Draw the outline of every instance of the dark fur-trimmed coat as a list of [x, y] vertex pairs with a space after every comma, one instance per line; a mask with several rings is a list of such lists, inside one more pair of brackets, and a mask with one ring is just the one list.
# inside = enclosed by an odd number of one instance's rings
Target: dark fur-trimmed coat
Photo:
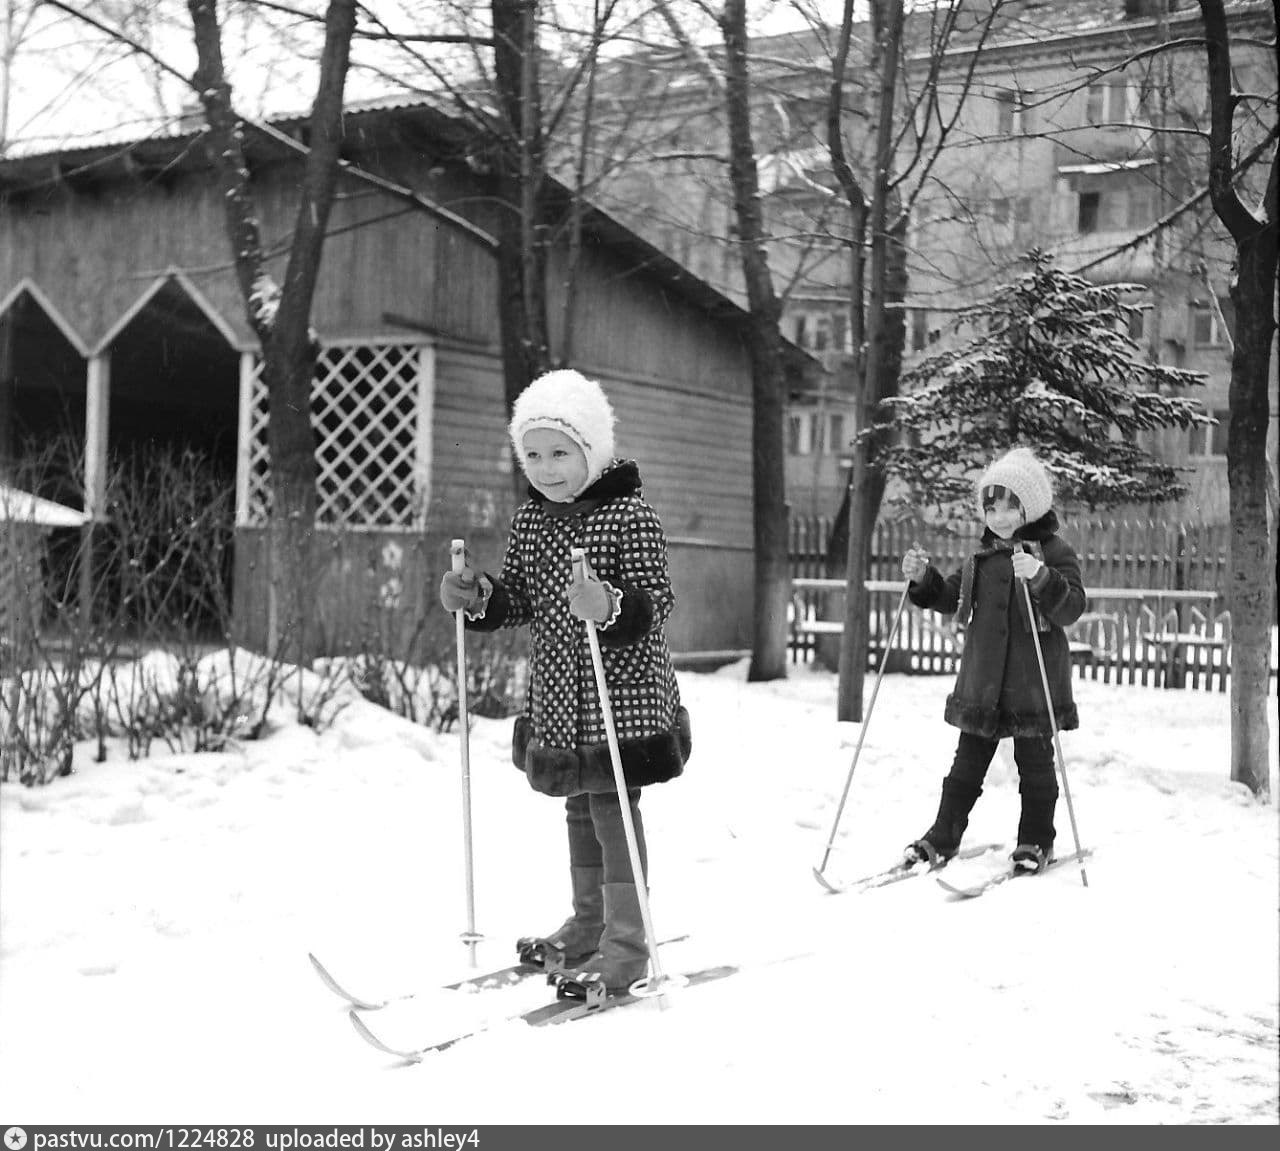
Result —
[[945, 705], [944, 720], [964, 731], [990, 739], [1053, 734], [1031, 628], [1039, 637], [1058, 729], [1069, 730], [1079, 727], [1078, 713], [1073, 699], [1069, 645], [1064, 629], [1079, 618], [1087, 603], [1075, 550], [1057, 535], [1058, 521], [1053, 510], [1014, 533], [1014, 540], [1028, 543], [1045, 565], [1029, 585], [1036, 619], [1029, 619], [1022, 593], [1013, 574], [1011, 554], [988, 529], [977, 550], [961, 568], [945, 579], [931, 564], [920, 582], [909, 586], [909, 597], [916, 605], [950, 615], [961, 609], [968, 618], [956, 684]]
[[690, 752], [690, 721], [681, 701], [663, 627], [675, 604], [669, 577], [665, 535], [655, 511], [643, 500], [639, 470], [633, 461], [616, 461], [571, 505], [552, 503], [531, 487], [529, 500], [516, 511], [500, 575], [487, 577], [493, 586], [482, 618], [466, 621], [473, 631], [530, 625], [530, 677], [525, 713], [516, 720], [512, 757], [536, 791], [558, 796], [616, 791], [615, 781], [584, 621], [571, 614], [564, 593], [572, 579], [570, 548], [583, 547], [595, 577], [621, 592], [620, 610], [611, 623], [596, 629], [625, 777], [629, 789], [666, 781], [680, 775]]

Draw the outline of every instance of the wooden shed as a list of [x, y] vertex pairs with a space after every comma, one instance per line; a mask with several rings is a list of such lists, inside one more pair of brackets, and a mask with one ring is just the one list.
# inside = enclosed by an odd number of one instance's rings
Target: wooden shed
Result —
[[[364, 179], [341, 178], [312, 315], [322, 350], [313, 392], [320, 530], [328, 532], [317, 601], [327, 642], [337, 646], [363, 604], [393, 588], [392, 607], [415, 612], [433, 592], [451, 537], [464, 536], [485, 566], [497, 565], [513, 488], [501, 373], [493, 185], [462, 126], [423, 103], [349, 111], [344, 158], [456, 216], [432, 212]], [[235, 617], [241, 641], [262, 646], [271, 627], [264, 541], [268, 484], [266, 404], [258, 351], [231, 268], [221, 201], [200, 133], [0, 161], [0, 449], [18, 435], [68, 428], [83, 435], [87, 513], [100, 519], [107, 454], [144, 441], [190, 444], [221, 463], [236, 491]], [[639, 460], [646, 491], [666, 527], [679, 606], [669, 629], [673, 650], [688, 658], [749, 647], [752, 603], [751, 390], [741, 308], [602, 212], [586, 214], [573, 326], [573, 366], [601, 381], [618, 412], [618, 453]], [[264, 241], [281, 271], [297, 196], [300, 154], [254, 133], [248, 153]], [[551, 261], [553, 352], [560, 352], [567, 245], [559, 245]], [[798, 376], [817, 366], [792, 347], [787, 369]], [[306, 123], [282, 120], [277, 126], [301, 141]]]

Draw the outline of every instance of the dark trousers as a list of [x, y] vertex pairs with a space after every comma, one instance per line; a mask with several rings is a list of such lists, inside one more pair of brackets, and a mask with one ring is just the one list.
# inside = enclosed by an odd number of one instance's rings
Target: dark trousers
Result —
[[[575, 867], [599, 867], [603, 869], [603, 882], [607, 884], [634, 882], [619, 797], [612, 793], [584, 794], [567, 797], [565, 805], [570, 847], [571, 865]], [[631, 789], [628, 795], [642, 868], [647, 875], [647, 850], [639, 805], [640, 789]]]
[[[944, 780], [938, 816], [926, 837], [940, 852], [954, 853], [968, 824], [969, 813], [980, 794], [987, 771], [1000, 742], [963, 731], [959, 738], [951, 770]], [[1020, 778], [1021, 812], [1018, 834], [1018, 844], [1036, 844], [1049, 851], [1055, 839], [1054, 814], [1058, 793], [1053, 742], [1050, 736], [1014, 737], [1014, 757]]]
[[[1047, 736], [1013, 737], [1014, 757], [1020, 779], [1020, 790], [1023, 795], [1050, 796], [1056, 799], [1058, 792], [1055, 770], [1054, 748], [1051, 737]], [[999, 741], [964, 732], [959, 737], [956, 753], [948, 778], [971, 785], [980, 789], [990, 764], [996, 753]]]

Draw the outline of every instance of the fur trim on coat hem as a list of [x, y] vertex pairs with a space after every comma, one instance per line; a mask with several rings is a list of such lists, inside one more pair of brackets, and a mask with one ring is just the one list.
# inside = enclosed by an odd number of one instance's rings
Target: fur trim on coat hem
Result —
[[[531, 724], [526, 716], [516, 718], [513, 736], [513, 763], [525, 773], [533, 790], [552, 796], [564, 797], [585, 793], [614, 793], [616, 788], [608, 743], [598, 743], [572, 750], [546, 747], [532, 741]], [[665, 782], [680, 776], [691, 752], [691, 730], [688, 710], [680, 706], [673, 730], [646, 737], [622, 740], [619, 744], [624, 775], [629, 789]]]
[[[957, 703], [954, 694], [947, 697], [944, 713], [944, 721], [968, 733], [988, 739], [1001, 739], [1011, 737], [1052, 736], [1052, 729], [1046, 713], [1014, 713], [1002, 712], [997, 708]], [[1073, 730], [1079, 727], [1078, 713], [1074, 703], [1064, 709], [1059, 709], [1055, 714], [1058, 731]]]

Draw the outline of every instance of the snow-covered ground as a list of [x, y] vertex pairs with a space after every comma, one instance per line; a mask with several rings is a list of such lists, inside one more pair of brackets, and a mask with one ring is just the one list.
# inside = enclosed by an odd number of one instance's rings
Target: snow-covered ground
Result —
[[[834, 722], [834, 677], [800, 667], [783, 683], [747, 684], [743, 665], [679, 679], [694, 721], [694, 754], [682, 779], [645, 791], [654, 924], [659, 937], [690, 936], [659, 953], [666, 972], [737, 962], [739, 975], [563, 1027], [532, 1029], [503, 1017], [548, 998], [540, 979], [485, 994], [438, 991], [440, 982], [509, 962], [517, 935], [552, 930], [569, 910], [561, 803], [532, 793], [508, 760], [510, 721], [474, 721], [471, 762], [475, 921], [485, 939], [469, 959], [459, 736], [419, 729], [359, 702], [323, 734], [286, 722], [237, 753], [89, 763], [46, 788], [0, 787], [0, 1114], [20, 1123], [142, 1123], [745, 1124], [1278, 1123], [1278, 833], [1276, 802], [1260, 803], [1228, 780], [1228, 697], [1079, 682], [1082, 730], [1062, 737], [1079, 839], [1094, 850], [1086, 875], [1069, 865], [964, 903], [922, 878], [869, 894], [830, 895], [815, 881], [860, 727]], [[940, 718], [950, 678], [884, 677], [826, 875], [846, 879], [883, 867], [930, 824], [956, 735]], [[363, 1043], [308, 963], [308, 951], [367, 996], [418, 988], [420, 996], [368, 1017], [389, 1039], [414, 1046], [491, 1019], [492, 1029], [415, 1064], [398, 1063]], [[1016, 770], [1003, 746], [971, 824], [969, 842], [1011, 840], [1017, 824]], [[1059, 848], [1074, 842], [1066, 803], [1059, 803]]]

